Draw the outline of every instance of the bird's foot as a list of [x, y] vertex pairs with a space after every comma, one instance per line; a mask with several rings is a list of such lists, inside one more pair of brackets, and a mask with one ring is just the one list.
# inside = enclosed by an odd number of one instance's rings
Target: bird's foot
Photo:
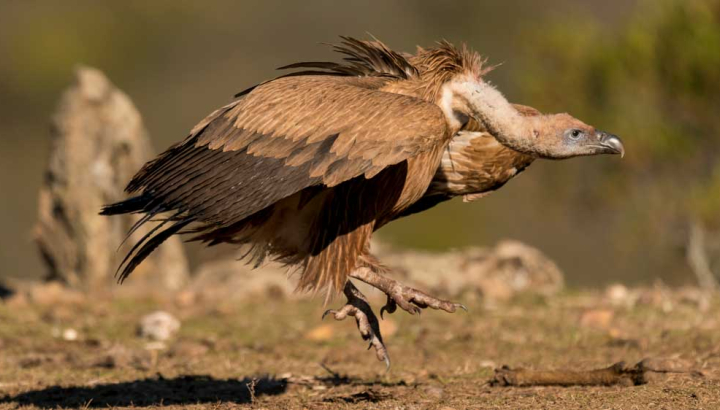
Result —
[[378, 319], [372, 310], [365, 297], [349, 280], [344, 289], [344, 293], [348, 300], [346, 305], [337, 310], [331, 309], [326, 311], [322, 316], [323, 320], [328, 314], [332, 314], [335, 320], [343, 320], [348, 316], [353, 316], [356, 320], [357, 326], [362, 338], [370, 343], [368, 349], [374, 347], [378, 360], [386, 362], [385, 363], [388, 370], [390, 366], [390, 359], [388, 353], [381, 336]]
[[380, 309], [381, 319], [385, 311], [391, 314], [395, 312], [398, 306], [404, 310], [411, 314], [420, 314], [422, 309], [429, 308], [446, 311], [453, 314], [459, 307], [467, 312], [467, 308], [462, 304], [444, 300], [435, 297], [416, 289], [402, 285], [397, 282], [387, 293], [387, 304]]
[[353, 270], [350, 276], [366, 283], [380, 290], [388, 296], [387, 303], [380, 311], [382, 319], [385, 310], [389, 313], [394, 313], [398, 306], [404, 310], [411, 314], [419, 314], [422, 309], [428, 308], [443, 310], [450, 313], [454, 312], [459, 308], [468, 311], [464, 305], [457, 303], [440, 299], [413, 288], [405, 286], [393, 279], [377, 272], [377, 270], [370, 267]]

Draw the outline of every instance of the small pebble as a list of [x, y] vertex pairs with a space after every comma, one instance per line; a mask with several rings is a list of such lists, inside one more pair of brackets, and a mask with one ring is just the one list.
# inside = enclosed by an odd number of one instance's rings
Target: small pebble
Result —
[[157, 341], [164, 341], [170, 339], [180, 328], [180, 321], [168, 313], [163, 311], [157, 311], [143, 317], [140, 321], [138, 332], [139, 336]]
[[62, 334], [62, 338], [67, 341], [74, 341], [78, 339], [78, 333], [75, 329], [69, 328], [64, 330]]

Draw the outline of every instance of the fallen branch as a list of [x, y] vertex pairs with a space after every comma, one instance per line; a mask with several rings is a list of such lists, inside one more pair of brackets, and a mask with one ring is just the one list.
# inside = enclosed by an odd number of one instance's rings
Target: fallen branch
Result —
[[507, 366], [496, 369], [494, 378], [488, 383], [492, 386], [513, 386], [517, 387], [538, 386], [601, 386], [622, 385], [629, 386], [647, 384], [649, 373], [688, 373], [694, 376], [702, 376], [701, 372], [685, 369], [680, 369], [659, 365], [660, 361], [646, 359], [631, 367], [627, 367], [624, 362], [618, 362], [606, 368], [586, 371], [564, 370], [540, 370], [512, 369]]

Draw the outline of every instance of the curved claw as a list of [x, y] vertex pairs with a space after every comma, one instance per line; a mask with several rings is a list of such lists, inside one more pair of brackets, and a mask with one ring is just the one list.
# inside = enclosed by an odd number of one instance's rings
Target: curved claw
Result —
[[397, 304], [389, 295], [386, 303], [380, 310], [381, 319], [384, 319], [384, 312], [386, 311], [390, 314], [394, 313], [397, 308]]
[[389, 372], [391, 366], [391, 362], [389, 358], [390, 357], [386, 355], [384, 360], [386, 367], [386, 373]]
[[337, 312], [337, 310], [333, 309], [329, 309], [324, 312], [321, 318], [321, 321], [325, 319], [324, 318], [329, 314], [332, 313], [334, 316]]
[[462, 304], [457, 304], [457, 308], [458, 307], [462, 309], [467, 312], [469, 312], [468, 308]]
[[384, 319], [384, 312], [386, 311], [390, 314], [392, 314], [395, 310], [396, 309], [387, 308], [387, 304], [380, 309], [380, 313], [381, 319], [385, 320]]

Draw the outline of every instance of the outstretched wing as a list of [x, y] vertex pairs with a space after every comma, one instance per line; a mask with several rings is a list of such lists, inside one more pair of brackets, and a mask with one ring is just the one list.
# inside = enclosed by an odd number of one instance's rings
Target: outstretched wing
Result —
[[[141, 221], [145, 221], [162, 212], [172, 212], [169, 219], [175, 223], [166, 229], [178, 231], [190, 222], [199, 222], [216, 227], [231, 225], [307, 187], [320, 184], [331, 187], [359, 176], [372, 177], [387, 167], [444, 144], [448, 139], [445, 117], [438, 106], [416, 98], [385, 92], [378, 89], [386, 80], [374, 78], [319, 76], [295, 76], [281, 78], [261, 85], [231, 104], [213, 113], [194, 128], [189, 137], [146, 165], [130, 182], [127, 192], [140, 192], [139, 196], [105, 208], [105, 214], [139, 212], [147, 214]], [[120, 279], [128, 275], [137, 264], [160, 243], [164, 230], [148, 240], [123, 270]]]

